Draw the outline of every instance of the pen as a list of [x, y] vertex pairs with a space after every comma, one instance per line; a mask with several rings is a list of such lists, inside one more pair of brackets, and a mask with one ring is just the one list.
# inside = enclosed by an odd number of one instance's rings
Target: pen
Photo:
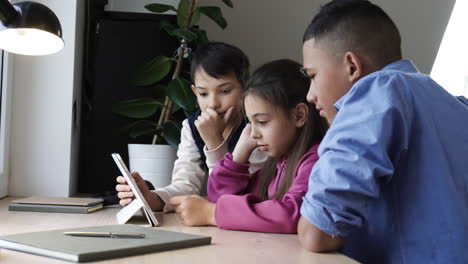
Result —
[[91, 237], [99, 237], [118, 238], [144, 238], [145, 234], [141, 233], [123, 232], [85, 232], [72, 231], [68, 232], [64, 232], [64, 235], [72, 236]]

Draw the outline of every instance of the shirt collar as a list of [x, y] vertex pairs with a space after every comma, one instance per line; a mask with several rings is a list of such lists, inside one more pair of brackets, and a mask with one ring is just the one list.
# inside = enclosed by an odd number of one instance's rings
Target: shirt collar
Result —
[[383, 67], [380, 71], [393, 70], [410, 73], [418, 73], [419, 71], [412, 61], [408, 60], [400, 60], [393, 62]]
[[[391, 70], [409, 73], [418, 73], [419, 71], [412, 61], [408, 60], [399, 60], [388, 64], [381, 69], [375, 73], [382, 71], [391, 71]], [[340, 98], [334, 105], [335, 108], [338, 112], [341, 107], [343, 99], [344, 98], [346, 97], [346, 94]], [[355, 83], [348, 92], [347, 94], [355, 87], [356, 83]], [[372, 73], [368, 75], [363, 77], [364, 78], [368, 76], [374, 74]]]

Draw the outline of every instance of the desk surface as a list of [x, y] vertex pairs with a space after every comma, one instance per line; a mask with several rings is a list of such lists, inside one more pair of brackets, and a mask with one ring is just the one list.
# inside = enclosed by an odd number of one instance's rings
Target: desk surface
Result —
[[[104, 261], [92, 262], [93, 263], [205, 263], [269, 263], [302, 263], [313, 264], [358, 263], [343, 255], [337, 253], [319, 254], [308, 252], [301, 248], [297, 235], [260, 233], [222, 230], [216, 227], [189, 227], [183, 226], [177, 214], [166, 214], [156, 213], [161, 229], [194, 234], [212, 236], [212, 245], [168, 251]], [[0, 235], [56, 229], [102, 225], [108, 225], [117, 224], [115, 217], [120, 208], [106, 208], [90, 214], [34, 213], [36, 212], [8, 212], [8, 204], [13, 198], [7, 198], [0, 199]], [[1, 249], [0, 254], [0, 263], [31, 263], [39, 264], [44, 263], [71, 263], [50, 258]]]

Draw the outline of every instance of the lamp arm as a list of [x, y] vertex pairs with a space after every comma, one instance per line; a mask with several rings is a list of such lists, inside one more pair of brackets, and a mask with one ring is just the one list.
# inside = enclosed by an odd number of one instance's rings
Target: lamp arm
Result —
[[18, 12], [8, 0], [0, 0], [0, 19], [3, 23], [5, 25], [9, 25], [19, 14]]

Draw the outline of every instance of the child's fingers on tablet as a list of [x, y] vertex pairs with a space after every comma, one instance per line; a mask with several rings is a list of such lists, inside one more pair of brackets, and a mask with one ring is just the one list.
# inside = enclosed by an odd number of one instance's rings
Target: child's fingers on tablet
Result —
[[126, 181], [124, 177], [122, 176], [118, 176], [116, 179], [117, 182], [122, 184], [126, 184]]
[[131, 189], [129, 185], [125, 184], [120, 184], [116, 185], [116, 191], [121, 192], [131, 192]]
[[125, 199], [121, 199], [119, 203], [121, 206], [125, 206], [129, 204], [133, 199], [129, 198]]
[[118, 192], [117, 196], [121, 199], [131, 198], [135, 197], [134, 196], [133, 192]]

